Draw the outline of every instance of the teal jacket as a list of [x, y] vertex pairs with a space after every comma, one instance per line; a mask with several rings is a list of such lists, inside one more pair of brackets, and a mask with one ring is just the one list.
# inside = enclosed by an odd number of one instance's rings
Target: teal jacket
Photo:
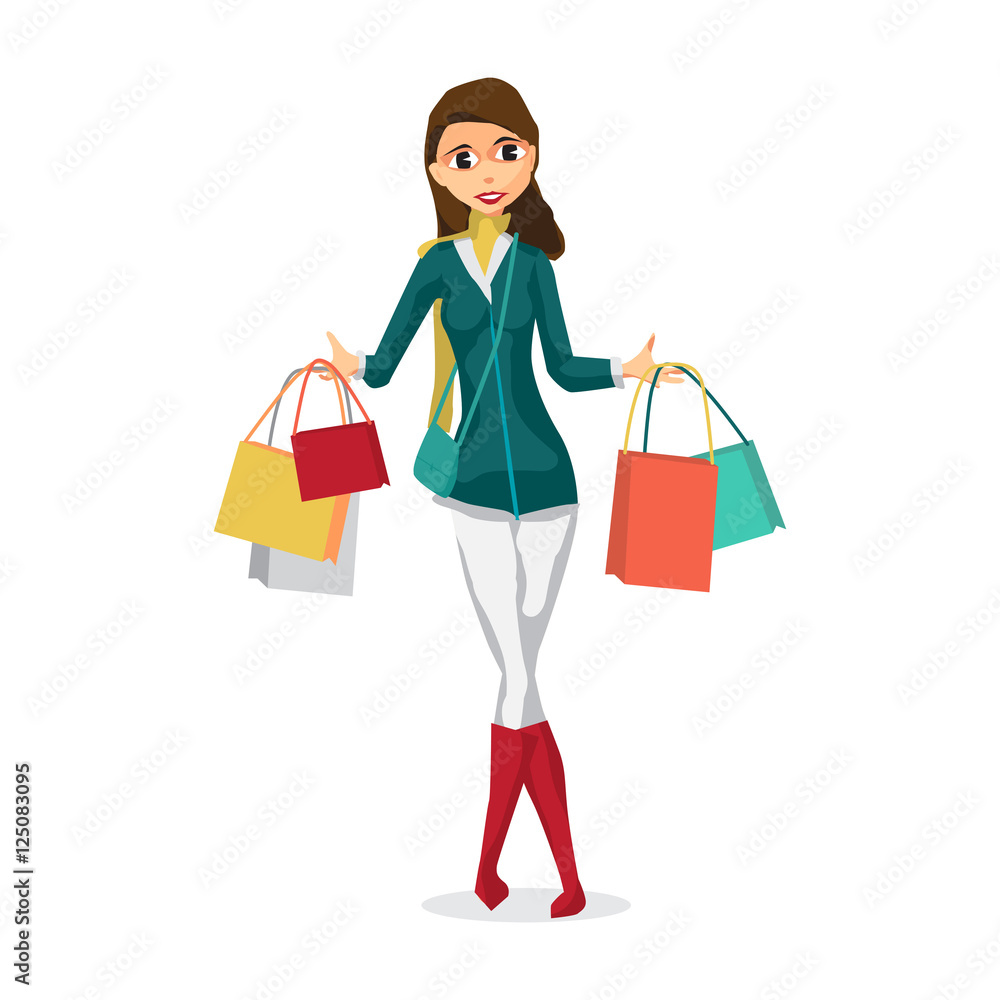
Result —
[[[450, 497], [466, 503], [523, 514], [533, 511], [577, 502], [576, 482], [569, 454], [542, 401], [534, 375], [531, 354], [534, 329], [537, 323], [547, 371], [557, 384], [570, 392], [608, 388], [617, 385], [609, 359], [573, 356], [550, 261], [542, 251], [519, 241], [502, 336], [495, 363], [500, 378], [489, 376], [462, 447], [456, 483]], [[465, 408], [473, 398], [492, 347], [488, 308], [492, 308], [494, 328], [498, 327], [502, 297], [510, 259], [510, 234], [502, 234], [497, 240], [503, 260], [496, 252], [485, 277], [476, 263], [469, 240], [448, 240], [432, 245], [416, 265], [375, 353], [364, 358], [363, 381], [373, 388], [387, 384], [435, 299], [442, 298], [441, 320], [456, 357], [463, 413], [457, 427], [464, 426]], [[502, 425], [502, 414], [506, 419], [510, 465]], [[492, 306], [486, 297], [485, 290], [491, 290]]]

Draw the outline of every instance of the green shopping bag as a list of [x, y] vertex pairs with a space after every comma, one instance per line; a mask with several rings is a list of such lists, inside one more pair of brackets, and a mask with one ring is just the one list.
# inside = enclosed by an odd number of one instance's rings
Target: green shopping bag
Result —
[[[746, 438], [729, 415], [710, 391], [706, 390], [706, 394], [740, 437], [742, 442], [714, 450], [714, 460], [719, 469], [717, 489], [713, 549], [717, 549], [772, 533], [776, 528], [785, 526], [753, 441]], [[662, 367], [651, 380], [647, 406], [643, 450], [646, 450], [654, 385]], [[682, 365], [674, 364], [699, 384], [699, 379]], [[709, 459], [708, 452], [693, 457]]]

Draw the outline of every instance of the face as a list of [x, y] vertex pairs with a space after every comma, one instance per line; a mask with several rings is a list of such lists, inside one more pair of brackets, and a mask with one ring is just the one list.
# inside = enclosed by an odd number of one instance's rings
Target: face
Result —
[[491, 216], [503, 214], [530, 183], [537, 150], [509, 129], [490, 123], [476, 122], [462, 122], [448, 125], [440, 138], [436, 160], [427, 167], [431, 177], [465, 205]]

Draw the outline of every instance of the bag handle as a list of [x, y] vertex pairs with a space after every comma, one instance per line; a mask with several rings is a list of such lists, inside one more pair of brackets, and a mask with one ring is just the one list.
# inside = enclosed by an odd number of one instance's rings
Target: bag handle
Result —
[[[709, 462], [714, 465], [714, 450], [711, 429], [708, 399], [702, 378], [694, 367], [684, 363], [675, 362], [655, 364], [646, 369], [641, 377], [633, 398], [626, 429], [625, 441], [622, 449], [623, 454], [627, 454], [629, 436], [635, 408], [643, 383], [647, 375], [657, 369], [661, 369], [665, 367], [677, 367], [690, 370], [695, 373], [701, 388], [704, 406], [709, 447]], [[652, 385], [655, 386], [655, 378]]]
[[[497, 332], [480, 381], [465, 420], [456, 441], [459, 446], [463, 443], [473, 414], [483, 391], [502, 336], [513, 271], [515, 254], [519, 239], [519, 234], [515, 234], [511, 246], [508, 261], [508, 267]], [[433, 418], [428, 426], [437, 423], [445, 401], [458, 371], [458, 366], [456, 362], [441, 396]], [[490, 303], [490, 319], [492, 324], [492, 303]]]
[[316, 359], [308, 365], [303, 378], [292, 433], [297, 433], [298, 426], [306, 385], [310, 374], [314, 370], [312, 366], [318, 364], [328, 367], [338, 380], [343, 382], [345, 387], [357, 403], [367, 423], [371, 425], [373, 421], [368, 415], [360, 401], [342, 374], [329, 362], [320, 359]]
[[[305, 369], [301, 368], [296, 370], [286, 380], [281, 391], [272, 401], [244, 439], [248, 443], [253, 435], [269, 413], [278, 406], [283, 395], [294, 381]], [[327, 367], [325, 362], [320, 362], [323, 367]], [[272, 432], [274, 422], [272, 420]]]
[[[705, 388], [708, 397], [729, 423], [731, 427], [735, 430], [744, 445], [749, 445], [749, 441], [735, 423], [728, 413], [721, 405], [711, 391]], [[647, 408], [644, 433], [643, 452], [647, 450], [648, 435], [650, 419], [650, 413], [652, 398], [652, 391], [655, 385], [655, 377], [654, 379], [647, 400]], [[684, 370], [684, 374], [693, 379], [696, 377], [689, 371]], [[660, 374], [658, 370], [656, 378]]]
[[[346, 406], [346, 416], [344, 408], [344, 398], [339, 381], [335, 380], [341, 412], [343, 422], [353, 422], [350, 397], [347, 397]], [[273, 409], [267, 442], [268, 446], [272, 445], [274, 432], [280, 406], [280, 399]], [[283, 384], [283, 388], [288, 386], [304, 369], [299, 367], [288, 376]], [[327, 370], [324, 365], [320, 370]]]
[[[243, 440], [248, 442], [266, 417], [279, 402], [294, 380], [300, 376], [294, 375], [271, 402]], [[326, 369], [339, 376], [340, 374], [332, 363], [323, 359], [315, 359], [306, 366], [299, 370], [299, 374], [309, 371], [317, 370], [312, 366], [319, 366], [319, 370]], [[360, 402], [341, 375], [340, 377], [367, 418], [366, 414]]]

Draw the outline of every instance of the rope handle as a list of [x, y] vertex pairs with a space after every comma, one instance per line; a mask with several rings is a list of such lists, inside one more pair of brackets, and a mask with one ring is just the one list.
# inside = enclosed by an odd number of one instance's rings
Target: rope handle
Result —
[[[344, 398], [339, 381], [335, 379], [342, 418], [342, 422], [353, 422], [353, 416], [349, 397], [348, 396], [345, 414]], [[275, 429], [281, 401], [280, 398], [273, 408], [267, 442], [268, 446], [272, 446]], [[305, 369], [297, 368], [290, 373], [283, 385], [286, 387]], [[320, 370], [329, 370], [322, 365]]]
[[372, 420], [368, 415], [360, 401], [342, 374], [333, 366], [332, 362], [324, 361], [324, 359], [316, 359], [308, 365], [302, 383], [292, 433], [297, 433], [298, 425], [305, 391], [309, 376], [312, 372], [312, 366], [316, 364], [325, 365], [340, 380], [358, 405], [368, 424], [373, 424]]
[[704, 404], [709, 449], [710, 463], [714, 465], [714, 449], [712, 437], [708, 399], [702, 377], [694, 367], [685, 363], [674, 362], [654, 364], [643, 373], [633, 397], [628, 419], [623, 450], [623, 454], [627, 454], [628, 448], [628, 442], [636, 404], [644, 382], [647, 376], [656, 369], [661, 369], [667, 367], [678, 367], [693, 372], [696, 376], [700, 385]]
[[298, 373], [288, 380], [282, 389], [271, 402], [243, 440], [248, 443], [253, 435], [271, 411], [278, 403], [297, 378], [304, 373], [308, 376], [316, 365], [338, 375], [367, 418], [367, 415], [353, 391], [331, 362], [321, 359], [315, 359], [301, 369]]
[[[705, 391], [711, 401], [727, 421], [740, 438], [744, 445], [748, 445], [749, 441], [732, 418], [709, 389], [706, 387]], [[647, 406], [644, 433], [643, 452], [647, 450], [652, 394], [655, 383], [654, 378], [647, 399]], [[685, 370], [684, 374], [693, 380], [698, 381], [690, 372]]]

